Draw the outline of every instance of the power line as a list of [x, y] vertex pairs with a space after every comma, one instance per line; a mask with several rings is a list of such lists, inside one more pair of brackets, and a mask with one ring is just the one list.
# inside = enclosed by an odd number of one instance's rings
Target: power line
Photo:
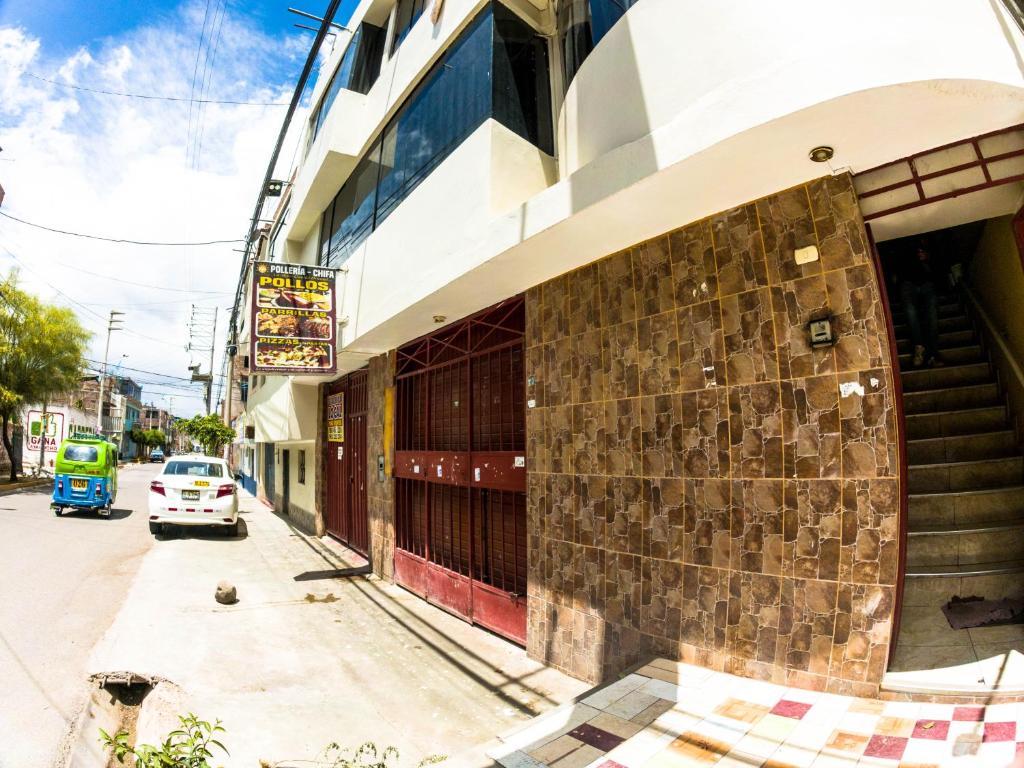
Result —
[[22, 74], [37, 80], [70, 89], [104, 95], [146, 100], [180, 102], [190, 102], [194, 104], [216, 104], [263, 107], [286, 107], [290, 105], [286, 102], [256, 102], [233, 100], [203, 99], [195, 99], [187, 97], [179, 97], [114, 91], [87, 87], [58, 81], [43, 77], [23, 70]]
[[[61, 266], [86, 274], [112, 281], [134, 286], [171, 292], [194, 294], [217, 295], [225, 295], [231, 293], [227, 291], [208, 291], [189, 289], [174, 288], [127, 280], [102, 273], [93, 272], [85, 269], [61, 262], [54, 262]], [[195, 303], [191, 300], [183, 300], [190, 303]]]
[[[192, 378], [171, 375], [149, 370], [133, 368], [128, 366], [121, 366], [121, 369], [141, 373], [190, 382]], [[97, 364], [101, 364], [100, 362], [89, 358], [82, 358], [87, 362]]]
[[12, 220], [28, 226], [44, 230], [53, 233], [106, 242], [148, 246], [203, 246], [243, 243], [244, 239], [232, 239], [191, 242], [142, 241], [122, 238], [113, 238], [69, 231], [34, 223], [14, 216], [0, 210], [0, 215]]

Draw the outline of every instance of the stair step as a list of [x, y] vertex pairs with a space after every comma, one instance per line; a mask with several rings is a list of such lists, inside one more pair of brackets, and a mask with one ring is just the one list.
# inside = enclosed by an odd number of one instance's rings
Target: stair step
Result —
[[997, 382], [984, 383], [947, 388], [924, 390], [904, 393], [904, 410], [906, 414], [918, 414], [986, 407], [998, 405], [1002, 402]]
[[904, 586], [904, 606], [942, 606], [955, 596], [979, 596], [987, 599], [1018, 598], [1024, 595], [1024, 560], [1002, 560], [951, 566], [908, 566]]
[[[945, 333], [940, 333], [938, 347], [941, 352], [948, 348], [967, 346], [976, 342], [974, 330], [964, 330]], [[900, 353], [907, 353], [913, 351], [911, 340], [908, 338], [901, 338], [897, 337], [897, 348]]]
[[1024, 519], [1019, 517], [1015, 520], [977, 525], [967, 528], [956, 526], [932, 526], [929, 530], [910, 531], [907, 544], [907, 559], [908, 567], [926, 566], [939, 567], [969, 566], [992, 561], [995, 557], [1024, 561]]
[[[950, 297], [938, 302], [938, 314], [940, 318], [962, 315], [964, 312], [963, 306], [957, 297]], [[902, 302], [897, 295], [893, 295], [891, 309], [894, 322], [899, 323], [905, 321], [905, 314]]]
[[922, 529], [929, 525], [971, 528], [982, 524], [1012, 521], [1024, 517], [1024, 484], [1001, 488], [918, 494], [911, 494], [908, 499], [908, 516], [911, 530]]
[[1020, 485], [1024, 477], [1024, 455], [1003, 458], [933, 464], [908, 467], [908, 486], [911, 494], [933, 492], [968, 490], [1013, 486]]
[[[981, 344], [973, 344], [966, 346], [950, 348], [942, 351], [942, 356], [948, 366], [975, 363], [988, 361]], [[912, 353], [908, 352], [899, 356], [900, 371], [907, 371], [912, 370]]]
[[[973, 329], [973, 323], [969, 317], [962, 313], [956, 315], [939, 318], [938, 328], [940, 333], [964, 330]], [[894, 319], [894, 328], [897, 338], [909, 338], [910, 334], [910, 327], [904, 322], [896, 322]]]
[[906, 415], [905, 420], [908, 440], [924, 439], [1002, 430], [1009, 425], [1005, 404], [984, 407]]
[[995, 375], [990, 365], [987, 361], [956, 365], [949, 365], [937, 368], [901, 370], [901, 378], [904, 392], [908, 392], [939, 388], [946, 388], [971, 384], [995, 382]]
[[1008, 429], [999, 431], [948, 437], [941, 437], [908, 441], [907, 446], [908, 464], [917, 466], [930, 464], [979, 460], [1012, 456], [1019, 453], [1015, 432]]

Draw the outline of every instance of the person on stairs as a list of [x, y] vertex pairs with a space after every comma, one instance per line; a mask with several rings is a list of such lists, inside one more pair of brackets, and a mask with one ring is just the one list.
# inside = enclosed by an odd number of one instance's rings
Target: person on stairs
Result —
[[898, 262], [897, 278], [913, 345], [913, 368], [919, 368], [925, 365], [932, 368], [941, 366], [945, 364], [938, 352], [938, 310], [936, 290], [942, 284], [944, 271], [941, 264], [933, 256], [923, 239], [916, 242], [913, 253], [906, 256]]

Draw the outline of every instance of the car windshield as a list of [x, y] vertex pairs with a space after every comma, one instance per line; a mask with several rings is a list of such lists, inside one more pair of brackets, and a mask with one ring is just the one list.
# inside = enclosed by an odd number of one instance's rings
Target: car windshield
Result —
[[167, 466], [164, 472], [167, 475], [180, 475], [206, 477], [223, 477], [222, 465], [216, 463], [197, 461], [172, 461]]
[[64, 453], [64, 457], [65, 461], [74, 462], [93, 463], [98, 460], [98, 450], [96, 446], [80, 445], [66, 445]]

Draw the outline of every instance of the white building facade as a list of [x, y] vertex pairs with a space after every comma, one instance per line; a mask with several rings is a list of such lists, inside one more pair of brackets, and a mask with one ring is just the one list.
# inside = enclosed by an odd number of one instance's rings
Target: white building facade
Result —
[[[970, 247], [996, 241], [1020, 208], [1024, 162], [1024, 37], [1016, 2], [877, 0], [856, 4], [584, 0], [362, 0], [315, 85], [303, 153], [260, 258], [338, 268], [338, 377], [249, 377], [245, 409], [236, 419], [248, 474], [268, 500], [307, 530], [333, 535], [368, 555], [377, 574], [527, 647], [533, 657], [598, 682], [654, 653], [808, 688], [873, 695], [901, 684], [895, 641], [901, 617], [930, 610], [929, 596], [957, 592], [948, 562], [916, 572], [914, 530], [916, 461], [899, 358], [906, 349], [887, 297], [886, 243], [965, 226], [991, 226]], [[328, 405], [343, 403], [344, 439], [327, 436]], [[812, 345], [808, 324], [829, 319], [832, 336]], [[1009, 572], [1024, 573], [1022, 553]]]

